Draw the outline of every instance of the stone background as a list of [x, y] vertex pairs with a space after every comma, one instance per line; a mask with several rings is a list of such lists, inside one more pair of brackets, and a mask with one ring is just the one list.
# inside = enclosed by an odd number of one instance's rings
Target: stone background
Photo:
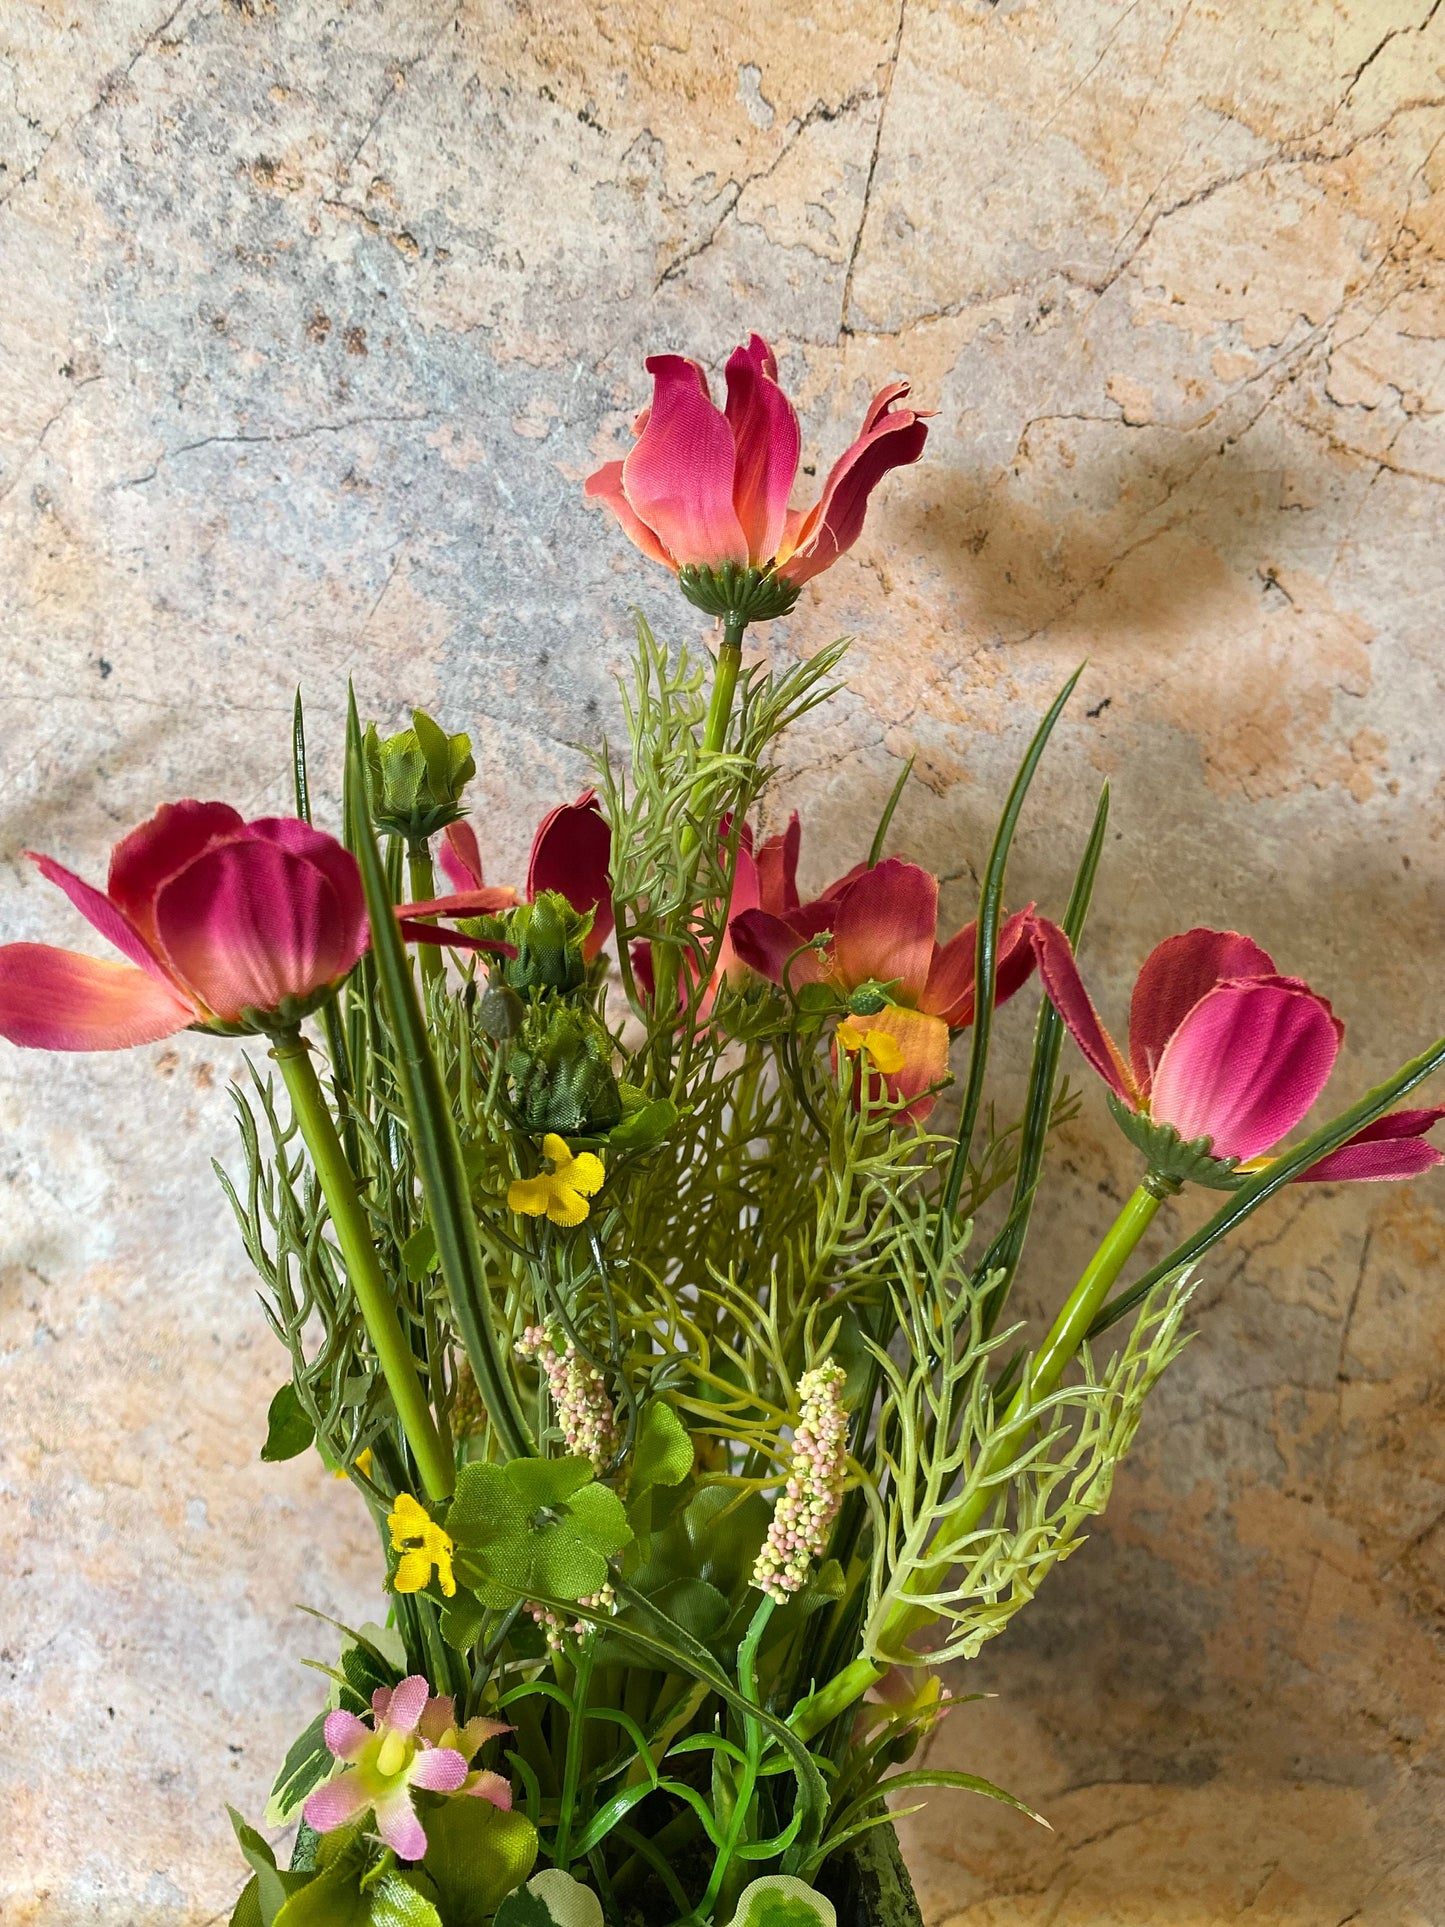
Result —
[[[68, 942], [78, 923], [18, 856], [34, 845], [99, 876], [109, 843], [169, 795], [225, 795], [250, 814], [282, 806], [290, 692], [305, 683], [318, 759], [335, 763], [345, 676], [386, 720], [418, 701], [475, 732], [479, 821], [496, 878], [516, 877], [537, 813], [579, 783], [578, 742], [612, 720], [633, 601], [675, 635], [697, 620], [580, 497], [588, 467], [621, 448], [650, 348], [688, 349], [715, 367], [752, 325], [774, 338], [803, 415], [808, 463], [833, 459], [876, 383], [904, 371], [937, 417], [925, 464], [887, 484], [861, 544], [770, 638], [783, 655], [856, 631], [848, 691], [793, 741], [780, 797], [804, 808], [812, 883], [854, 858], [904, 757], [919, 753], [898, 836], [946, 875], [961, 919], [1009, 771], [1048, 696], [1082, 655], [1091, 663], [1022, 833], [1013, 892], [1057, 905], [1101, 775], [1115, 779], [1115, 825], [1090, 944], [1090, 970], [1115, 1014], [1146, 948], [1191, 921], [1236, 922], [1331, 996], [1352, 1027], [1334, 1088], [1343, 1102], [1440, 1030], [1445, 841], [1439, 626], [1445, 23], [1438, 0], [827, 0], [813, 11], [704, 0], [0, 0], [0, 606], [4, 635], [0, 930]], [[1445, 1304], [1439, 1275], [1445, 1180], [1405, 1190], [1302, 1192], [1269, 1209], [1205, 1275], [1197, 1342], [1160, 1394], [1104, 1530], [970, 1675], [998, 1698], [954, 1715], [938, 1750], [1045, 1808], [1053, 1836], [964, 1795], [938, 1795], [907, 1835], [931, 1921], [962, 1927], [1344, 1927], [1445, 1921]], [[4, 1231], [0, 1313], [0, 1915], [9, 1926], [194, 1927], [224, 1918], [240, 1876], [221, 1802], [253, 1813], [312, 1688], [295, 1663], [330, 1637], [291, 1603], [357, 1616], [373, 1605], [374, 1555], [348, 1493], [308, 1463], [262, 1469], [255, 1456], [279, 1364], [206, 1158], [227, 1148], [234, 1047], [187, 1038], [128, 1056], [42, 1060], [0, 1048]], [[1052, 1303], [1132, 1179], [1095, 1087], [1065, 1143], [1028, 1290]]]

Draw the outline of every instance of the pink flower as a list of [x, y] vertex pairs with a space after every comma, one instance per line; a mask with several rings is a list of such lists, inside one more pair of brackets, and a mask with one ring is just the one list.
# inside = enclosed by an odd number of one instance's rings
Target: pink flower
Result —
[[[610, 887], [610, 831], [593, 790], [588, 789], [573, 804], [555, 807], [543, 820], [534, 836], [529, 861], [526, 898], [531, 903], [543, 889], [561, 894], [578, 912], [594, 911], [594, 922], [582, 947], [584, 959], [590, 963], [601, 950], [614, 926]], [[442, 870], [459, 894], [425, 905], [405, 906], [407, 915], [438, 913], [458, 916], [488, 914], [510, 907], [518, 899], [514, 889], [485, 886], [478, 840], [469, 824], [460, 820], [447, 827], [438, 857]]]
[[[1033, 919], [1031, 935], [1044, 988], [1088, 1061], [1128, 1109], [1174, 1128], [1186, 1143], [1208, 1137], [1215, 1158], [1254, 1161], [1283, 1139], [1309, 1112], [1331, 1073], [1344, 1032], [1326, 1000], [1298, 979], [1280, 976], [1270, 955], [1245, 935], [1200, 928], [1167, 939], [1150, 954], [1140, 971], [1131, 1000], [1127, 1062], [1087, 997], [1066, 933], [1045, 919]], [[1404, 1178], [1438, 1163], [1442, 1154], [1419, 1139], [1445, 1112], [1445, 1107], [1382, 1117], [1301, 1175], [1311, 1180]]]
[[[735, 948], [732, 932], [733, 920], [749, 909], [797, 906], [796, 872], [800, 834], [798, 817], [794, 811], [786, 831], [768, 839], [754, 852], [752, 828], [744, 823], [741, 834], [726, 927], [713, 971], [698, 1006], [698, 1020], [705, 1023], [710, 1016], [719, 990], [725, 982], [736, 987], [746, 979], [748, 967]], [[653, 946], [643, 943], [634, 944], [631, 955], [636, 981], [650, 1000], [655, 990]], [[677, 987], [684, 1010], [694, 994], [700, 970], [694, 954], [685, 953]], [[731, 831], [731, 818], [722, 819], [719, 836], [725, 842]]]
[[325, 1745], [341, 1764], [337, 1773], [307, 1798], [303, 1811], [306, 1822], [321, 1834], [347, 1825], [371, 1811], [381, 1838], [405, 1861], [419, 1861], [426, 1853], [428, 1841], [411, 1799], [413, 1790], [481, 1796], [504, 1810], [511, 1806], [511, 1792], [507, 1782], [495, 1773], [469, 1771], [471, 1759], [487, 1740], [511, 1728], [481, 1717], [459, 1730], [454, 1723], [454, 1703], [449, 1696], [431, 1696], [426, 1677], [412, 1674], [392, 1689], [378, 1688], [373, 1695], [372, 1725], [344, 1709], [329, 1713], [324, 1724]]
[[[873, 867], [859, 866], [810, 903], [777, 911], [761, 906], [735, 916], [730, 929], [738, 959], [769, 981], [796, 989], [810, 982], [826, 983], [848, 1002], [860, 1026], [864, 1049], [892, 1102], [909, 1101], [908, 1116], [921, 1121], [933, 1106], [927, 1091], [946, 1077], [950, 1035], [974, 1022], [976, 923], [969, 923], [944, 945], [937, 942], [938, 884], [935, 877], [914, 864], [893, 857]], [[1011, 915], [999, 928], [994, 1003], [1004, 1003], [1026, 982], [1033, 969], [1028, 910]], [[823, 950], [801, 948], [823, 933], [832, 933]]]
[[634, 422], [635, 445], [624, 460], [607, 463], [586, 481], [586, 494], [604, 502], [642, 553], [674, 570], [687, 566], [771, 568], [795, 588], [827, 568], [859, 538], [871, 491], [890, 469], [919, 459], [927, 436], [925, 416], [900, 404], [910, 392], [907, 381], [889, 382], [872, 398], [859, 437], [832, 468], [818, 502], [806, 512], [788, 507], [799, 464], [801, 438], [795, 410], [778, 383], [776, 358], [764, 338], [753, 333], [747, 346], [735, 349], [726, 365], [727, 400], [722, 411], [712, 402], [706, 373], [696, 361], [670, 354], [649, 357], [645, 365], [654, 382], [653, 401]]
[[269, 1019], [292, 1024], [347, 975], [367, 946], [367, 917], [357, 863], [339, 842], [297, 819], [271, 818], [248, 823], [225, 803], [187, 801], [166, 805], [113, 849], [105, 894], [49, 858], [29, 853], [43, 875], [63, 890], [83, 916], [130, 961], [122, 963], [38, 944], [18, 943], [0, 947], [0, 1034], [17, 1044], [55, 1050], [113, 1049], [157, 1041], [191, 1025], [213, 1023], [265, 1029]]

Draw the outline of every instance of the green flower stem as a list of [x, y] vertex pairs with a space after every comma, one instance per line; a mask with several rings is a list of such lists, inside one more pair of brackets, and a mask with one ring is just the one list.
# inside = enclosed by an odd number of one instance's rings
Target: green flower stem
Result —
[[307, 1045], [296, 1031], [276, 1037], [273, 1052], [325, 1199], [355, 1296], [428, 1498], [437, 1501], [451, 1496], [455, 1474], [416, 1370], [416, 1360], [403, 1332], [372, 1238], [369, 1225]]
[[[1013, 1455], [1012, 1425], [1029, 1407], [1054, 1392], [1090, 1324], [1163, 1201], [1177, 1186], [1150, 1173], [1127, 1201], [1056, 1318], [1025, 1379], [1016, 1390], [977, 1469], [973, 1496], [947, 1519], [933, 1543], [931, 1562], [917, 1574], [916, 1590], [936, 1593], [945, 1583], [964, 1542], [997, 1496], [992, 1481]], [[888, 1666], [861, 1655], [796, 1709], [789, 1723], [804, 1741], [820, 1732], [886, 1674]], [[885, 1622], [881, 1640], [887, 1650], [898, 1651], [935, 1616], [927, 1607], [900, 1600]]]
[[[410, 893], [412, 902], [425, 902], [434, 900], [437, 894], [434, 869], [429, 846], [425, 839], [409, 841], [407, 850]], [[424, 942], [418, 946], [423, 979], [429, 981], [441, 980], [445, 969], [440, 947]], [[436, 921], [433, 917], [422, 921]]]

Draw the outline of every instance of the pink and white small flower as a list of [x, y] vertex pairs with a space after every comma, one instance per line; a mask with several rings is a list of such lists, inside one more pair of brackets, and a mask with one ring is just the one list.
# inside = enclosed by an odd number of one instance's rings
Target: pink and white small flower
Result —
[[510, 1729], [501, 1723], [480, 1717], [458, 1730], [454, 1722], [454, 1701], [447, 1695], [432, 1696], [425, 1676], [412, 1674], [393, 1688], [377, 1688], [372, 1701], [372, 1724], [344, 1709], [329, 1713], [324, 1724], [325, 1745], [341, 1764], [334, 1776], [310, 1795], [303, 1809], [306, 1822], [321, 1834], [346, 1826], [371, 1811], [380, 1837], [403, 1861], [420, 1861], [427, 1851], [427, 1838], [412, 1801], [413, 1790], [480, 1796], [505, 1811], [511, 1804], [511, 1787], [498, 1773], [469, 1771], [471, 1759], [487, 1740]]

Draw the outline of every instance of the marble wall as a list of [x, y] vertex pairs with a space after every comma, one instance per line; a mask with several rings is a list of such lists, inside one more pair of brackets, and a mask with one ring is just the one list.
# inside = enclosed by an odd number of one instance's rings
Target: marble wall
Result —
[[[496, 878], [517, 877], [534, 819], [582, 776], [576, 743], [612, 723], [634, 602], [670, 635], [698, 621], [581, 497], [580, 478], [620, 448], [654, 347], [721, 359], [754, 326], [776, 341], [814, 466], [843, 447], [874, 384], [906, 372], [936, 419], [925, 463], [887, 483], [862, 541], [771, 635], [781, 657], [856, 633], [846, 692], [793, 739], [774, 806], [804, 810], [808, 881], [850, 862], [906, 756], [919, 758], [897, 837], [945, 875], [961, 920], [1013, 762], [1055, 687], [1090, 660], [1020, 838], [1015, 889], [1056, 906], [1104, 774], [1116, 800], [1089, 961], [1116, 1017], [1143, 952], [1191, 921], [1239, 924], [1331, 997], [1351, 1027], [1334, 1090], [1349, 1097], [1441, 1031], [1445, 902], [1441, 599], [1445, 16], [1423, 0], [827, 0], [812, 11], [733, 0], [0, 0], [0, 714], [0, 933], [68, 942], [76, 920], [19, 855], [37, 846], [96, 876], [111, 841], [168, 795], [224, 795], [250, 814], [282, 806], [290, 694], [304, 684], [330, 805], [346, 675], [384, 720], [425, 703], [478, 743], [477, 816]], [[1444, 1180], [1405, 1189], [1301, 1189], [1205, 1268], [1194, 1344], [1160, 1393], [1105, 1525], [969, 1676], [996, 1698], [952, 1716], [937, 1751], [1043, 1807], [1053, 1835], [961, 1795], [936, 1795], [907, 1835], [930, 1921], [960, 1927], [1426, 1926], [1445, 1917], [1445, 1409]], [[117, 1057], [41, 1059], [0, 1047], [0, 1917], [17, 1927], [195, 1927], [225, 1918], [240, 1875], [222, 1802], [256, 1813], [328, 1635], [297, 1607], [357, 1616], [374, 1608], [375, 1554], [348, 1491], [306, 1462], [264, 1469], [255, 1458], [279, 1365], [207, 1158], [230, 1152], [231, 1045], [190, 1037]], [[1052, 1304], [1131, 1181], [1132, 1162], [1092, 1088], [1062, 1147], [1026, 1294]], [[1023, 1053], [1027, 1016], [1005, 1014], [1004, 1049]]]

